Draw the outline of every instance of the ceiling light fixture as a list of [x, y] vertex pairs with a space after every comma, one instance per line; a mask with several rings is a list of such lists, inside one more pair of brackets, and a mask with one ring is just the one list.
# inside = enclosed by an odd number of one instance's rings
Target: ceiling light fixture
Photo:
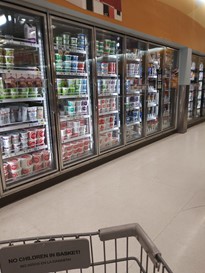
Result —
[[1, 16], [0, 14], [0, 26], [4, 25], [7, 21], [6, 17], [3, 13]]

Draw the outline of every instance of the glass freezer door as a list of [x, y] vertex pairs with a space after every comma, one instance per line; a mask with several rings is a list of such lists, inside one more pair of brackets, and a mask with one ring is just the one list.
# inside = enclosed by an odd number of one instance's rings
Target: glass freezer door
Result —
[[72, 164], [86, 159], [95, 154], [94, 138], [93, 131], [93, 126], [92, 79], [92, 54], [91, 52], [92, 30], [81, 25], [75, 25], [68, 21], [53, 18], [51, 23], [52, 25], [52, 30], [53, 42], [52, 46], [54, 70], [55, 86], [58, 108], [59, 131], [58, 135], [59, 139], [60, 154], [62, 167], [66, 167]]
[[175, 105], [176, 91], [178, 87], [178, 54], [176, 50], [169, 48], [165, 48], [164, 51], [164, 61], [163, 70], [162, 85], [163, 89], [162, 108], [162, 129], [167, 129], [171, 127], [175, 126]]
[[54, 159], [52, 142], [50, 111], [48, 103], [47, 69], [45, 60], [44, 43], [44, 27], [45, 23], [44, 18], [37, 13], [26, 12], [6, 6], [0, 5], [1, 20], [0, 23], [0, 133], [1, 147], [0, 151], [1, 171], [4, 189], [5, 190], [44, 176], [56, 168]]
[[188, 111], [188, 122], [190, 122], [195, 119], [196, 113], [197, 94], [198, 92], [198, 56], [194, 55], [192, 55], [192, 60], [190, 78], [190, 85], [189, 94]]
[[148, 84], [147, 91], [146, 101], [147, 119], [147, 126], [146, 130], [147, 135], [149, 135], [160, 131], [160, 121], [159, 110], [162, 91], [162, 67], [163, 47], [158, 46], [150, 44], [147, 53], [147, 86]]
[[144, 43], [132, 38], [126, 38], [126, 57], [125, 90], [125, 102], [124, 100], [125, 108], [126, 138], [126, 143], [140, 138], [143, 136], [142, 119], [143, 121], [143, 94], [142, 87], [145, 83], [145, 55], [147, 44]]
[[204, 74], [205, 62], [205, 58], [203, 57], [199, 57], [198, 62], [198, 88], [196, 96], [196, 118], [200, 118], [203, 114], [203, 103], [204, 83], [204, 79], [205, 75]]
[[122, 101], [121, 96], [122, 66], [120, 67], [122, 60], [122, 38], [116, 34], [104, 31], [98, 30], [96, 32], [96, 58], [97, 80], [98, 104], [98, 116], [99, 148], [100, 152], [106, 151], [118, 146], [122, 144], [122, 118], [121, 105]]

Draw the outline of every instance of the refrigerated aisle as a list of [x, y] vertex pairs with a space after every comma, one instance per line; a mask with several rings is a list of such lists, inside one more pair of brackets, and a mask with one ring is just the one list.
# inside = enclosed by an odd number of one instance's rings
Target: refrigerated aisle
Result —
[[54, 160], [53, 147], [51, 131], [51, 121], [48, 97], [48, 78], [44, 42], [44, 33], [45, 17], [37, 13], [24, 12], [17, 9], [2, 6], [0, 8], [1, 15], [0, 34], [0, 139], [1, 143], [0, 156], [1, 169], [3, 188], [5, 190], [24, 183], [35, 180], [56, 168], [56, 160]]

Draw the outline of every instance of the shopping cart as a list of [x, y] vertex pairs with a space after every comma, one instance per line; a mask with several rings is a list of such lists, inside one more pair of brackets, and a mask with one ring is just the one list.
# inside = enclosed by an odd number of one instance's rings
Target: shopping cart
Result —
[[139, 224], [129, 224], [125, 225], [106, 228], [101, 229], [97, 232], [74, 234], [69, 234], [37, 237], [0, 241], [0, 268], [1, 273], [35, 273], [57, 272], [102, 273], [133, 273], [153, 273], [157, 272], [164, 273], [173, 273], [162, 257], [161, 253]]

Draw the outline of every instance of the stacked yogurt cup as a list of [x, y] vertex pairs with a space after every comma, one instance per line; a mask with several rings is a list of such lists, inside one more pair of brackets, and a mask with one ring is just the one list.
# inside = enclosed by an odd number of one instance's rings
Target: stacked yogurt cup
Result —
[[26, 175], [31, 174], [36, 171], [43, 170], [41, 169], [49, 168], [51, 164], [50, 153], [50, 151], [46, 150], [41, 150], [43, 151], [35, 152], [32, 154], [25, 154], [18, 157], [13, 157], [9, 159], [5, 162], [3, 164], [3, 168], [5, 179], [6, 180], [11, 179], [15, 179], [22, 176]]
[[62, 157], [63, 161], [68, 161], [75, 158], [80, 157], [89, 152], [90, 148], [90, 140], [87, 138], [77, 141], [73, 141], [73, 142], [62, 145]]

